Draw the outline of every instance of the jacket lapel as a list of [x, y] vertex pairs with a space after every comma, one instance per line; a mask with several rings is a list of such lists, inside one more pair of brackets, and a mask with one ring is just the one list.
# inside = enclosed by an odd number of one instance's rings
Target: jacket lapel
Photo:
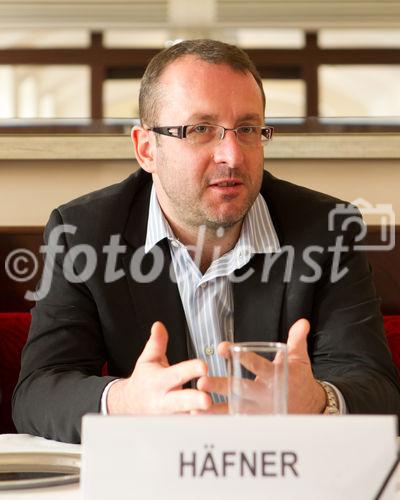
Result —
[[157, 245], [155, 252], [144, 255], [144, 246], [146, 238], [151, 182], [149, 182], [141, 189], [137, 190], [134, 197], [124, 234], [125, 239], [129, 246], [127, 252], [123, 258], [123, 262], [131, 296], [133, 306], [140, 330], [140, 334], [144, 343], [148, 340], [152, 324], [156, 321], [164, 322], [169, 334], [167, 354], [170, 365], [188, 359], [188, 352], [185, 317], [177, 285], [171, 278], [170, 274], [173, 270], [168, 243], [165, 239]]
[[[234, 342], [267, 341], [273, 342], [285, 340], [281, 338], [281, 314], [285, 285], [283, 278], [286, 264], [286, 254], [256, 254], [245, 267], [235, 272], [238, 282], [233, 285], [234, 305]], [[264, 265], [269, 263], [272, 258], [269, 276], [263, 276]], [[240, 282], [240, 277], [253, 271], [248, 278]]]

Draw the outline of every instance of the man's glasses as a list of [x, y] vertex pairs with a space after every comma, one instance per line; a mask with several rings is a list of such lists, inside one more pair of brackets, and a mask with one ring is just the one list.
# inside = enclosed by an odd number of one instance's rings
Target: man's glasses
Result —
[[235, 128], [226, 128], [222, 126], [203, 123], [193, 125], [156, 127], [148, 128], [153, 132], [164, 135], [186, 140], [189, 144], [196, 145], [205, 145], [214, 143], [218, 143], [223, 140], [227, 131], [233, 131], [235, 134], [239, 143], [245, 146], [257, 146], [263, 143], [265, 144], [272, 139], [274, 128], [270, 126], [261, 126], [245, 125]]

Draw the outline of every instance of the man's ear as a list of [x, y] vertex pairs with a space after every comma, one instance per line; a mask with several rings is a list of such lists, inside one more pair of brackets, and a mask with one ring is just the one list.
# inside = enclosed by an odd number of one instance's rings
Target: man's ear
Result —
[[134, 147], [137, 160], [139, 164], [143, 169], [149, 173], [153, 173], [155, 169], [155, 161], [154, 157], [155, 149], [155, 143], [153, 135], [150, 131], [143, 128], [139, 126], [134, 126], [131, 132], [131, 136]]

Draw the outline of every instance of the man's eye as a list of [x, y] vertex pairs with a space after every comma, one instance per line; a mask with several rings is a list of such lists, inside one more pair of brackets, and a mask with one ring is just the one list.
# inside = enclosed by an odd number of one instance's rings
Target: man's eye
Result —
[[209, 132], [210, 127], [206, 125], [205, 125], [200, 124], [193, 127], [192, 132], [194, 132], [198, 134], [204, 134], [208, 132]]
[[256, 129], [255, 127], [249, 126], [243, 126], [239, 128], [240, 133], [244, 135], [250, 135], [254, 133], [255, 133]]

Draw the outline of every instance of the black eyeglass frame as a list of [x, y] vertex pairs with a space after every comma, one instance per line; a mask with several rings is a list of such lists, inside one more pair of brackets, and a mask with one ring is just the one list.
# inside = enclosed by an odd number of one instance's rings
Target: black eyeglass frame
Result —
[[261, 130], [261, 135], [265, 137], [268, 142], [272, 139], [274, 131], [274, 127], [270, 126], [264, 126], [244, 125], [234, 128], [226, 128], [221, 125], [210, 124], [202, 123], [190, 125], [173, 126], [153, 127], [146, 129], [154, 132], [158, 134], [164, 135], [181, 139], [187, 138], [187, 129], [194, 126], [199, 125], [204, 125], [217, 126], [225, 131], [224, 132], [220, 140], [223, 140], [227, 131], [234, 131], [237, 138], [237, 133], [238, 129], [242, 128], [249, 127], [257, 128]]

